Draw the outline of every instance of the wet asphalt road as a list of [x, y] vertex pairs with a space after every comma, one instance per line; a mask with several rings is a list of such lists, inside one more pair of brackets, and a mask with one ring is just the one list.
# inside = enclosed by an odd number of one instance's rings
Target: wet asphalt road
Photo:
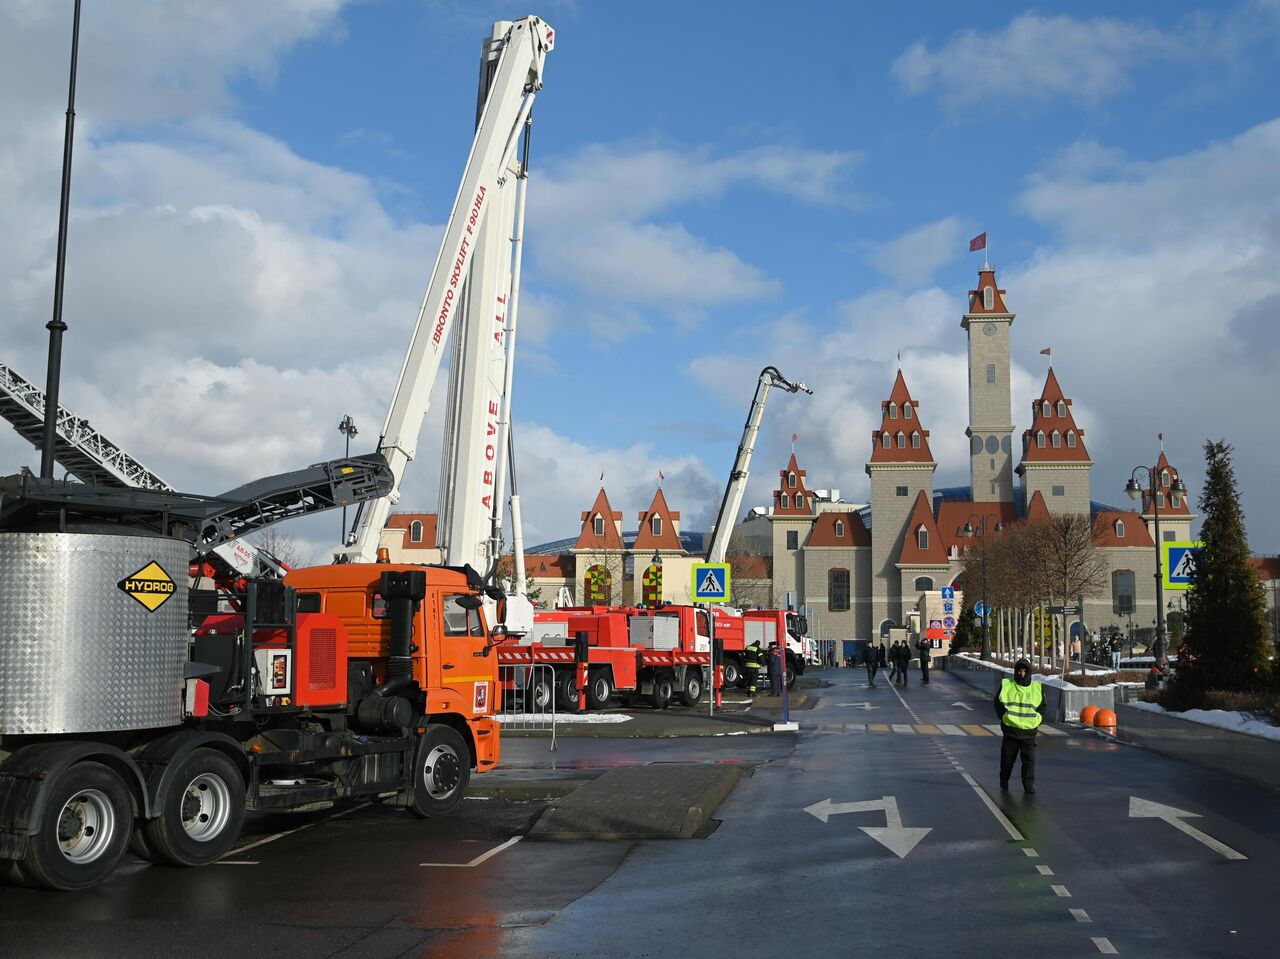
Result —
[[[655, 842], [517, 842], [546, 804], [472, 799], [451, 819], [425, 823], [380, 806], [252, 822], [240, 845], [271, 839], [202, 870], [171, 870], [133, 862], [100, 888], [68, 896], [0, 886], [0, 956], [652, 956], [917, 955], [959, 957], [1017, 956], [1268, 957], [1279, 954], [1280, 918], [1272, 905], [1280, 892], [1280, 794], [1074, 729], [1039, 741], [1038, 795], [1001, 794], [995, 785], [999, 738], [966, 727], [995, 722], [986, 700], [937, 671], [932, 687], [867, 689], [860, 670], [821, 673], [832, 685], [813, 693], [814, 708], [795, 712], [802, 732], [686, 740], [563, 739], [552, 757], [541, 739], [504, 739], [505, 775], [539, 778], [634, 762], [742, 762], [756, 767], [715, 813], [720, 825], [704, 840]], [[1161, 820], [1128, 817], [1131, 796], [1198, 813], [1193, 827], [1249, 857], [1235, 862]], [[886, 827], [885, 797], [891, 797], [904, 827], [930, 830], [901, 859], [860, 827]], [[822, 801], [881, 804], [819, 820], [803, 810]]]

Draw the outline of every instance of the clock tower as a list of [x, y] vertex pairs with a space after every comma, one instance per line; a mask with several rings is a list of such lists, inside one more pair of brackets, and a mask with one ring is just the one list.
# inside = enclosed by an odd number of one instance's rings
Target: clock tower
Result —
[[969, 292], [969, 307], [960, 324], [968, 336], [969, 402], [969, 425], [966, 431], [969, 441], [972, 502], [1013, 503], [1012, 420], [1010, 382], [1010, 327], [1016, 315], [1007, 311], [1003, 298], [1005, 291], [997, 288], [994, 269], [985, 263], [979, 274], [978, 288]]

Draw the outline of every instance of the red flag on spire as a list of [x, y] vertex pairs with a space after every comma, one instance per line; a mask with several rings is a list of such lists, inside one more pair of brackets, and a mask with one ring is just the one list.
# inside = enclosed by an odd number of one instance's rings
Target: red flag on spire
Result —
[[971, 239], [969, 243], [969, 251], [973, 252], [986, 249], [987, 243], [987, 234], [984, 230], [984, 232]]
[[1051, 356], [1051, 348], [1045, 348], [1040, 351], [1041, 355]]
[[791, 437], [792, 444], [793, 443], [795, 443], [798, 439], [798, 434], [794, 433], [793, 433]]

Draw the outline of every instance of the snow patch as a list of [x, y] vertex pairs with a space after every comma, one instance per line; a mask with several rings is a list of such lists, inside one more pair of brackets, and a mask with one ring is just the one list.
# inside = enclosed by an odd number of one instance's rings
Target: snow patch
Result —
[[1280, 728], [1265, 721], [1259, 720], [1246, 713], [1235, 711], [1194, 709], [1181, 712], [1170, 712], [1159, 704], [1139, 701], [1126, 704], [1130, 707], [1150, 712], [1164, 714], [1170, 717], [1280, 742]]

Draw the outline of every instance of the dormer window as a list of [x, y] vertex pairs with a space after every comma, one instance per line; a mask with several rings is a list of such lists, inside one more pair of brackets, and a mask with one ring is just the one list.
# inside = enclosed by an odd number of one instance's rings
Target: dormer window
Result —
[[1125, 537], [1125, 528], [1123, 520], [1117, 520], [1115, 523], [1115, 531], [1116, 537], [1121, 539]]
[[598, 537], [602, 537], [604, 534], [604, 520], [602, 516], [597, 514], [593, 517], [592, 522], [593, 534]]
[[883, 449], [889, 449], [892, 447], [892, 439], [889, 432], [887, 430], [881, 434]]
[[920, 433], [917, 431], [913, 431], [911, 435], [912, 437], [912, 449], [920, 449], [921, 447]]
[[1170, 475], [1168, 469], [1161, 471], [1161, 476], [1160, 485], [1166, 487], [1170, 486]]
[[929, 547], [929, 540], [928, 531], [926, 527], [922, 525], [917, 529], [917, 542], [918, 548], [922, 551], [927, 551]]
[[1066, 417], [1067, 413], [1067, 407], [1065, 401], [1059, 401], [1057, 405], [1057, 413], [1059, 417]]
[[781, 508], [786, 509], [790, 507], [790, 501], [789, 494], [783, 491], [780, 495], [780, 502]]
[[654, 515], [651, 519], [651, 526], [652, 534], [657, 537], [662, 535], [662, 517], [659, 515]]
[[1156, 502], [1158, 507], [1163, 507], [1165, 504], [1165, 494], [1161, 491], [1156, 491]]
[[1051, 443], [1053, 448], [1059, 448], [1061, 444], [1061, 435], [1056, 429], [1051, 436]]
[[1046, 439], [1045, 435], [1043, 431], [1038, 431], [1036, 435], [1036, 444], [1038, 448], [1044, 448]]
[[1048, 417], [1052, 417], [1053, 413], [1052, 403], [1045, 401], [1043, 402], [1042, 409], [1043, 416]]
[[1180, 508], [1182, 504], [1182, 497], [1178, 494], [1172, 494], [1171, 501], [1173, 508]]
[[839, 538], [843, 538], [845, 534], [845, 526], [843, 521], [837, 520], [834, 525], [835, 536]]
[[913, 416], [912, 408], [912, 404], [908, 402], [903, 404], [903, 417], [906, 419], [911, 419]]
[[983, 289], [983, 301], [984, 309], [989, 310], [994, 310], [994, 288], [989, 286]]
[[897, 414], [898, 412], [896, 404], [890, 403], [888, 407], [889, 417], [891, 419], [897, 419]]
[[423, 524], [419, 521], [412, 521], [410, 528], [410, 541], [413, 543], [421, 543], [423, 540]]
[[805, 510], [805, 497], [803, 493], [796, 493], [794, 503], [796, 509], [801, 510]]
[[905, 434], [900, 431], [896, 434], [897, 444], [898, 449], [904, 449], [906, 444], [905, 441]]
[[797, 476], [794, 472], [790, 472], [788, 476], [788, 487], [794, 489], [797, 485]]
[[1076, 435], [1074, 431], [1068, 431], [1066, 435], [1067, 441], [1067, 446], [1070, 448], [1075, 448], [1077, 444]]

